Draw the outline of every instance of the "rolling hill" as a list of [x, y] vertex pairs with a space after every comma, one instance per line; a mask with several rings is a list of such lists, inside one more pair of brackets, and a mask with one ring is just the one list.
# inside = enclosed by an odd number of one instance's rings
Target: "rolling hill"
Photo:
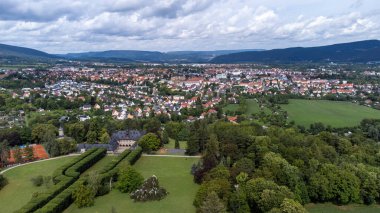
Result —
[[361, 41], [349, 43], [337, 44], [326, 46], [304, 48], [300, 47], [281, 49], [277, 49], [255, 52], [251, 51], [247, 52], [235, 53], [218, 56], [210, 61], [214, 63], [253, 63], [257, 62], [272, 63], [283, 63], [306, 62], [361, 62], [380, 61], [380, 40], [368, 40], [366, 41]]
[[149, 51], [127, 50], [110, 50], [108, 51], [94, 52], [74, 53], [70, 53], [59, 56], [69, 59], [84, 60], [92, 60], [119, 61], [119, 62], [123, 61], [146, 62], [169, 63], [205, 63], [210, 61], [215, 57], [220, 55], [240, 52], [249, 51], [260, 51], [258, 50], [227, 50], [205, 51], [179, 51], [167, 52]]
[[3, 44], [0, 44], [0, 59], [56, 59], [59, 57], [37, 50], [33, 49]]

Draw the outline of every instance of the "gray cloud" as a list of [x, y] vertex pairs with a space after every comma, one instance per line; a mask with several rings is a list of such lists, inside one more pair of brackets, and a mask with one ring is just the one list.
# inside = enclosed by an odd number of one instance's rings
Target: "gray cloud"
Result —
[[[376, 11], [380, 10], [380, 6], [376, 0], [338, 0], [327, 4], [322, 0], [311, 0], [307, 2], [300, 0], [291, 0], [279, 3], [275, 0], [260, 0], [256, 1], [244, 0], [133, 0], [0, 0], [0, 32], [1, 36], [0, 43], [6, 43], [31, 47], [55, 53], [113, 49], [171, 50], [198, 49], [264, 48], [269, 48], [333, 43], [372, 38], [380, 39], [380, 20]], [[340, 6], [347, 2], [351, 5], [348, 9]]]

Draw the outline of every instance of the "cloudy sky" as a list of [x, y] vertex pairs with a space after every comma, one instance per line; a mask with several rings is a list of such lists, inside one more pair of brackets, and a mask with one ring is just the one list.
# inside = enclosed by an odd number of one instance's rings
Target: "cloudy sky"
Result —
[[259, 48], [268, 49], [295, 46], [311, 46], [369, 39], [380, 39], [380, 0], [375, 0], [0, 0], [0, 43], [24, 46], [38, 49], [52, 53], [59, 53], [119, 49], [150, 50], [166, 51], [179, 50], [254, 49]]

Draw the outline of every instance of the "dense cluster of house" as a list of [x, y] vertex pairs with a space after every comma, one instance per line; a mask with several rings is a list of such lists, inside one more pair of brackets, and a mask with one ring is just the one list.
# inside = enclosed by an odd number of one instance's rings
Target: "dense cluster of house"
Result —
[[[180, 68], [148, 66], [144, 68], [108, 68], [66, 67], [58, 66], [50, 68], [49, 72], [39, 73], [30, 68], [22, 71], [36, 75], [43, 75], [47, 80], [44, 88], [24, 88], [13, 93], [13, 98], [28, 98], [32, 92], [38, 92], [42, 97], [53, 96], [65, 98], [69, 100], [85, 100], [84, 93], [96, 98], [98, 104], [93, 105], [85, 104], [80, 109], [84, 112], [94, 109], [112, 113], [113, 118], [121, 120], [144, 117], [153, 114], [181, 114], [181, 110], [185, 108], [195, 108], [197, 100], [201, 101], [204, 111], [200, 118], [216, 112], [214, 108], [220, 102], [226, 93], [230, 94], [229, 98], [230, 102], [235, 102], [239, 93], [253, 94], [280, 93], [289, 93], [312, 97], [320, 97], [328, 94], [339, 95], [360, 95], [364, 93], [370, 93], [379, 92], [379, 85], [368, 84], [356, 85], [344, 80], [314, 78], [313, 72], [298, 72], [290, 70], [274, 68], [260, 69], [255, 69], [249, 66], [229, 65], [188, 65], [190, 71], [185, 73], [180, 71]], [[171, 95], [161, 91], [163, 87], [172, 92]], [[84, 115], [78, 119], [85, 120], [90, 118]], [[373, 72], [366, 72], [362, 75], [373, 75]]]

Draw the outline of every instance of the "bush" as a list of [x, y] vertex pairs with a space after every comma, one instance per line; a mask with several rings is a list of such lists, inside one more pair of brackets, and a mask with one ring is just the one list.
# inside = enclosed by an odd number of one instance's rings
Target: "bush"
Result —
[[125, 167], [127, 168], [120, 168], [118, 176], [118, 182], [116, 187], [117, 187], [122, 193], [131, 192], [135, 190], [139, 187], [140, 187], [144, 180], [143, 176], [139, 173], [135, 169], [130, 166]]
[[138, 141], [139, 147], [140, 145], [143, 150], [143, 151], [148, 153], [152, 151], [155, 151], [159, 149], [161, 143], [159, 138], [158, 138], [156, 134], [152, 133], [149, 133], [145, 135]]
[[[42, 212], [60, 212], [64, 210], [67, 206], [71, 204], [71, 191], [67, 192], [66, 190], [74, 185], [73, 183], [78, 179], [80, 174], [86, 169], [90, 167], [104, 156], [106, 152], [106, 149], [92, 149], [74, 159], [73, 161], [61, 167], [55, 171], [52, 178], [55, 184], [47, 190], [43, 192], [39, 193], [26, 204], [20, 210], [16, 211], [17, 213]], [[63, 208], [62, 210], [58, 211], [56, 208], [60, 209]], [[54, 209], [51, 211], [49, 210]]]
[[41, 175], [34, 177], [31, 178], [31, 182], [32, 182], [34, 186], [38, 187], [42, 185], [44, 182], [43, 176]]
[[158, 180], [156, 176], [152, 176], [145, 181], [144, 182], [140, 188], [135, 191], [131, 193], [130, 197], [136, 201], [143, 201], [143, 202], [147, 201], [160, 200], [164, 198], [168, 193], [165, 189], [160, 187], [159, 184]]
[[2, 175], [0, 173], [0, 191], [6, 184], [7, 186], [7, 182], [8, 183], [6, 178]]

